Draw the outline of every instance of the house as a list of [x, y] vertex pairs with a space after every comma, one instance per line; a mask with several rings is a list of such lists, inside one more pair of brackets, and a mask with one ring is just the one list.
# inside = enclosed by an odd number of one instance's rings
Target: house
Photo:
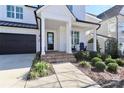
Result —
[[[0, 8], [1, 13], [0, 16], [0, 54], [4, 54], [23, 53], [34, 53], [40, 51], [43, 56], [48, 51], [60, 51], [68, 53], [72, 53], [73, 50], [78, 51], [81, 49], [81, 43], [83, 48], [87, 47], [88, 41], [87, 34], [88, 30], [93, 32], [93, 41], [94, 39], [93, 46], [93, 51], [97, 51], [96, 46], [96, 30], [100, 29], [100, 25], [98, 22], [88, 21], [85, 20], [86, 15], [85, 10], [85, 6], [83, 5], [73, 5], [75, 6], [69, 5], [70, 6], [64, 5], [39, 5], [35, 6], [25, 5], [20, 6], [12, 5], [1, 5]], [[91, 16], [90, 14], [90, 19], [91, 17], [93, 20], [97, 19]]]
[[98, 18], [102, 19], [101, 23], [100, 21], [101, 27], [97, 32], [97, 37], [99, 41], [101, 49], [101, 53], [102, 51], [104, 54], [105, 50], [105, 44], [107, 43], [105, 43], [109, 38], [113, 38], [117, 39], [118, 45], [118, 49], [121, 50], [121, 53], [124, 54], [124, 6], [122, 5], [116, 5], [102, 13], [97, 16]]
[[0, 36], [0, 54], [8, 54], [25, 53], [34, 53], [36, 52], [36, 48], [38, 44], [38, 41], [39, 33], [36, 21], [34, 12], [36, 9], [37, 8], [32, 8], [24, 6], [5, 5], [0, 5]]

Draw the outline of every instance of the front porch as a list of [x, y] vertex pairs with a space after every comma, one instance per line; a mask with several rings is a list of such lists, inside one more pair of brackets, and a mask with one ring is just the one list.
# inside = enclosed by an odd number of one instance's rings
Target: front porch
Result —
[[[43, 9], [39, 9], [37, 12], [38, 17], [41, 18], [41, 23], [39, 24], [41, 27], [40, 31], [41, 33], [41, 41], [40, 47], [41, 55], [45, 55], [47, 51], [55, 51], [64, 52], [71, 55], [73, 50], [78, 51], [85, 49], [86, 49], [87, 45], [87, 31], [89, 31], [93, 30], [93, 41], [94, 39], [93, 46], [93, 51], [97, 51], [96, 48], [96, 28], [98, 28], [98, 25], [88, 22], [83, 22], [76, 21], [74, 16], [71, 13], [66, 7], [67, 6], [47, 6], [45, 12], [43, 7]], [[56, 10], [58, 12], [51, 10], [52, 8], [57, 9], [57, 8], [64, 9], [60, 11]]]
[[[45, 23], [44, 24], [45, 26], [44, 31], [45, 35], [41, 35], [43, 36], [41, 37], [42, 39], [42, 44], [41, 48], [42, 46], [41, 54], [44, 55], [49, 52], [52, 51], [64, 52], [70, 54], [73, 52], [79, 51], [82, 50], [87, 50], [88, 43], [87, 32], [91, 30], [93, 30], [92, 26], [90, 26], [87, 24], [83, 24], [83, 26], [81, 26], [70, 23], [71, 25], [72, 26], [68, 27], [68, 24], [65, 22], [57, 20], [45, 19]], [[93, 37], [94, 41], [94, 45], [92, 49], [94, 49], [95, 52], [96, 50], [96, 41], [95, 43], [96, 37], [96, 33], [97, 32], [93, 31], [94, 33]], [[45, 41], [43, 44], [43, 40]], [[43, 31], [43, 29], [41, 30]], [[43, 34], [43, 32], [41, 33]], [[46, 46], [43, 46], [44, 45]]]

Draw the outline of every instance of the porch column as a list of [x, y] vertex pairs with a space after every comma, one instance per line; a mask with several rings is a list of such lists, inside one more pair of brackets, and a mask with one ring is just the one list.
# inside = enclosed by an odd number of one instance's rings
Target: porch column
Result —
[[41, 20], [41, 37], [42, 35], [41, 40], [42, 38], [41, 43], [41, 55], [45, 55], [45, 19], [42, 15]]
[[96, 53], [97, 49], [97, 41], [96, 32], [96, 28], [93, 33], [93, 51], [95, 51]]
[[66, 53], [72, 53], [71, 44], [71, 22], [68, 22], [66, 25]]

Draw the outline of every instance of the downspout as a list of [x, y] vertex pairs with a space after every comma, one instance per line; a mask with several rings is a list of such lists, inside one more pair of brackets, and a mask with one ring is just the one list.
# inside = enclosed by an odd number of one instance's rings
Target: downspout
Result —
[[39, 26], [40, 32], [40, 55], [41, 57], [41, 18], [36, 15], [36, 11], [34, 12], [36, 17], [37, 25], [38, 27], [38, 23], [37, 19], [39, 19], [40, 21], [40, 28]]
[[40, 28], [39, 26], [40, 32], [40, 57], [41, 55], [41, 18], [40, 17], [36, 17], [40, 20]]
[[[97, 30], [100, 29], [101, 25], [100, 23], [96, 29], [96, 47], [97, 45]], [[98, 50], [97, 51], [98, 53]]]
[[[118, 17], [116, 15], [116, 26], [117, 38], [117, 50], [118, 48]], [[119, 56], [119, 51], [117, 51], [117, 52]]]

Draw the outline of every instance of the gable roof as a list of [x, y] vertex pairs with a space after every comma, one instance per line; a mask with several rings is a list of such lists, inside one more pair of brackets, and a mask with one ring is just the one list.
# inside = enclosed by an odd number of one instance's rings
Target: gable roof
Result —
[[[73, 17], [74, 18], [76, 18], [72, 12], [68, 7], [69, 6], [65, 5], [66, 7], [69, 11]], [[46, 5], [43, 5], [41, 6], [34, 11], [36, 12], [40, 9], [46, 7]], [[47, 6], [48, 6], [48, 5], [47, 4]]]
[[111, 8], [102, 13], [97, 16], [99, 18], [103, 20], [105, 20], [112, 17], [117, 16], [119, 13], [120, 15], [120, 12], [124, 6], [124, 5], [117, 5], [115, 6], [114, 6]]
[[[100, 24], [98, 23], [87, 21], [78, 19], [69, 8], [67, 4], [66, 6], [67, 8], [75, 19], [76, 19], [77, 22], [88, 23], [89, 24], [98, 25], [100, 28]], [[41, 6], [35, 10], [35, 12], [39, 10], [41, 7], [42, 9], [44, 5], [45, 6], [44, 4], [43, 6]]]

